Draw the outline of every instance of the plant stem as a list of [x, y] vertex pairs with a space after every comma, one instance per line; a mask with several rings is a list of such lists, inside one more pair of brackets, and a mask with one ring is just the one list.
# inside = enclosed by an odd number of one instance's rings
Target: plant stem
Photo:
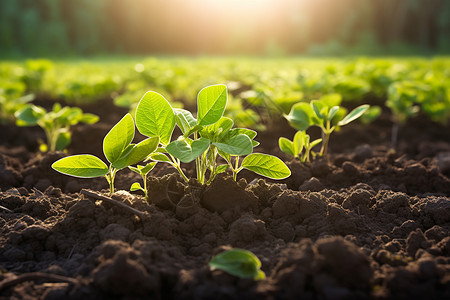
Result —
[[334, 129], [334, 127], [330, 128], [331, 126], [331, 122], [328, 120], [327, 119], [326, 128], [322, 128], [322, 132], [323, 138], [322, 147], [320, 153], [321, 156], [327, 156], [328, 152], [328, 145], [330, 136]]
[[187, 184], [189, 181], [189, 180], [182, 170], [180, 166], [180, 164], [179, 160], [175, 158], [175, 157], [170, 154], [169, 154], [172, 161], [171, 165], [176, 168], [179, 173], [185, 181]]
[[233, 175], [233, 177], [234, 181], [237, 181], [237, 175], [239, 171], [239, 156], [236, 156], [235, 166], [234, 170], [232, 167]]
[[189, 180], [182, 170], [179, 164], [174, 163], [173, 165], [178, 171], [182, 177], [185, 181], [187, 184], [189, 181]]
[[146, 180], [147, 175], [145, 174], [143, 175], [142, 176], [143, 180], [144, 192], [146, 201], [148, 202], [148, 198], [147, 183], [147, 178]]
[[[201, 169], [201, 160], [200, 156], [195, 159], [196, 163], [196, 176], [198, 181], [200, 182], [201, 172], [200, 167]], [[197, 140], [198, 136], [197, 132], [194, 132], [194, 141]]]
[[110, 191], [110, 195], [114, 194], [114, 183], [115, 175], [117, 171], [116, 169], [111, 166], [109, 168], [109, 172], [105, 176], [109, 184]]
[[56, 150], [56, 141], [54, 141], [54, 134], [53, 134], [51, 129], [45, 129], [44, 127], [45, 135], [46, 133], [47, 145], [48, 149], [46, 150], [52, 152]]
[[325, 133], [324, 141], [323, 141], [321, 153], [322, 156], [327, 156], [328, 149], [328, 145], [330, 136], [330, 133]]
[[205, 154], [206, 152], [199, 156], [200, 158], [200, 166], [199, 170], [200, 170], [198, 179], [199, 183], [204, 184], [205, 178], [206, 168], [206, 159], [207, 159]]
[[310, 149], [309, 147], [305, 147], [304, 161], [305, 163], [305, 161], [309, 163], [310, 161], [310, 157], [309, 159], [310, 153]]

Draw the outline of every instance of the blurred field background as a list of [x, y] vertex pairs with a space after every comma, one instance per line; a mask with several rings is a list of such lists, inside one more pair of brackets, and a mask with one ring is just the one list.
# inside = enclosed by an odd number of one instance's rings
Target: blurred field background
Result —
[[227, 84], [229, 95], [226, 115], [233, 118], [236, 125], [259, 129], [266, 128], [289, 112], [295, 103], [330, 97], [350, 109], [358, 104], [369, 103], [374, 108], [366, 123], [374, 121], [382, 112], [392, 114], [393, 123], [403, 123], [421, 114], [434, 121], [447, 125], [450, 114], [450, 1], [440, 0], [166, 0], [66, 0], [0, 0], [0, 123], [14, 124], [17, 112], [32, 103], [50, 109], [54, 101], [66, 105], [84, 106], [98, 102], [100, 106], [111, 104], [133, 112], [140, 98], [149, 90], [160, 92], [176, 107], [194, 108], [198, 91], [205, 86], [220, 83]]
[[272, 56], [293, 55], [433, 55], [450, 53], [450, 1], [442, 0], [246, 0], [133, 0], [129, 1], [115, 0], [72, 0], [68, 1], [52, 0], [0, 0], [0, 58], [85, 56], [98, 55], [268, 55]]

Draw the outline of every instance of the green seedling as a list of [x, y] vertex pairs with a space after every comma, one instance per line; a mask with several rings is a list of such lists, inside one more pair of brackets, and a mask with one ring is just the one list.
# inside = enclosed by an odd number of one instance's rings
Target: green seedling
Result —
[[222, 252], [212, 258], [209, 263], [210, 270], [214, 270], [216, 269], [224, 271], [232, 275], [242, 278], [251, 278], [255, 280], [260, 280], [265, 279], [266, 275], [261, 269], [261, 263], [257, 256], [256, 256], [251, 252], [243, 249], [233, 248], [233, 249]]
[[135, 134], [135, 127], [133, 119], [130, 114], [126, 114], [108, 133], [103, 140], [103, 151], [109, 163], [109, 167], [101, 159], [95, 156], [87, 154], [68, 156], [57, 161], [52, 164], [52, 168], [61, 173], [76, 177], [84, 178], [105, 177], [109, 184], [110, 194], [114, 194], [114, 181], [116, 172], [131, 165], [135, 164], [143, 160], [150, 154], [155, 151], [159, 142], [159, 137], [154, 137], [148, 138], [136, 144], [131, 143]]
[[83, 113], [81, 109], [77, 107], [62, 107], [58, 102], [53, 105], [52, 111], [48, 112], [42, 107], [31, 104], [26, 105], [15, 113], [16, 123], [19, 126], [33, 126], [38, 125], [43, 129], [46, 135], [47, 144], [41, 144], [40, 151], [50, 151], [63, 150], [71, 143], [71, 136], [70, 127], [80, 123], [92, 124], [97, 122], [99, 118], [95, 115], [87, 113]]
[[142, 177], [143, 181], [143, 187], [137, 182], [133, 183], [131, 187], [130, 186], [130, 191], [135, 191], [139, 190], [143, 192], [144, 192], [145, 198], [148, 202], [147, 178], [147, 176], [150, 171], [155, 167], [156, 163], [157, 162], [152, 162], [145, 165], [146, 166], [141, 165], [137, 165], [137, 167], [135, 167], [129, 166], [128, 168]]
[[327, 156], [328, 152], [328, 145], [331, 133], [335, 130], [353, 121], [362, 116], [369, 107], [369, 105], [363, 105], [359, 106], [346, 115], [345, 114], [345, 110], [337, 105], [331, 106], [324, 100], [313, 100], [310, 104], [302, 102], [294, 105], [291, 109], [289, 115], [285, 115], [286, 120], [287, 119], [291, 126], [298, 130], [304, 131], [311, 126], [319, 126], [322, 130], [322, 146], [320, 152], [320, 156]]
[[367, 125], [373, 122], [381, 115], [382, 111], [382, 110], [380, 106], [371, 106], [366, 111], [361, 117], [360, 120], [364, 125]]
[[420, 109], [417, 103], [420, 99], [419, 98], [422, 94], [418, 83], [414, 82], [406, 81], [401, 82], [397, 82], [390, 85], [388, 89], [388, 98], [386, 102], [386, 106], [390, 107], [393, 117], [393, 123], [391, 137], [391, 145], [394, 150], [397, 146], [399, 126], [404, 123], [409, 119], [417, 115]]
[[16, 98], [13, 98], [2, 92], [2, 89], [0, 89], [0, 122], [4, 124], [13, 123], [15, 119], [15, 112], [21, 109], [26, 106], [28, 102], [34, 101], [34, 96], [35, 95], [31, 94]]
[[[173, 109], [164, 97], [157, 93], [149, 92], [142, 98], [136, 110], [136, 124], [141, 133], [148, 136], [159, 136], [161, 144], [157, 151], [149, 156], [149, 159], [170, 164], [178, 170], [185, 181], [189, 181], [181, 169], [180, 162], [189, 163], [195, 160], [197, 180], [203, 184], [211, 183], [215, 176], [230, 167], [233, 172], [235, 180], [238, 172], [245, 168], [267, 177], [275, 179], [282, 179], [290, 176], [290, 171], [280, 159], [269, 155], [261, 154], [252, 154], [253, 150], [259, 143], [254, 140], [257, 132], [243, 128], [232, 128], [234, 124], [233, 120], [223, 116], [227, 101], [227, 89], [225, 85], [214, 85], [203, 88], [198, 94], [197, 101], [197, 119], [190, 112], [183, 109]], [[179, 127], [183, 134], [174, 141], [169, 143], [175, 124]], [[226, 160], [227, 164], [219, 165], [217, 162], [219, 154]], [[240, 165], [240, 156], [246, 156]], [[205, 177], [209, 170], [209, 180]]]
[[310, 162], [310, 153], [314, 156], [317, 154], [313, 151], [311, 151], [312, 148], [322, 142], [322, 139], [317, 139], [311, 142], [310, 141], [310, 136], [304, 131], [298, 131], [294, 136], [293, 142], [288, 139], [283, 137], [279, 137], [279, 146], [280, 150], [287, 154], [295, 157], [296, 158], [300, 158], [301, 162]]

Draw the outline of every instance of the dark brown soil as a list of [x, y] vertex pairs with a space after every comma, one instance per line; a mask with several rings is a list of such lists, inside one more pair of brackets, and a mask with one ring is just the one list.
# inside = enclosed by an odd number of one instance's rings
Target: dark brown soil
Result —
[[[251, 173], [241, 172], [237, 184], [229, 175], [219, 176], [208, 188], [193, 181], [186, 185], [170, 167], [158, 164], [149, 180], [150, 204], [139, 194], [131, 194], [126, 191], [140, 177], [125, 169], [118, 173], [114, 198], [147, 213], [143, 219], [108, 203], [94, 200], [79, 193], [83, 187], [107, 194], [106, 179], [77, 179], [59, 174], [50, 168], [51, 163], [67, 154], [61, 153], [37, 154], [37, 138], [41, 134], [39, 130], [27, 128], [2, 127], [0, 140], [0, 299], [315, 299], [450, 299], [450, 128], [417, 118], [401, 128], [398, 151], [390, 151], [390, 123], [386, 115], [374, 124], [367, 126], [351, 124], [332, 136], [329, 160], [318, 159], [309, 164], [302, 164], [282, 154], [276, 147], [278, 135], [292, 138], [293, 132], [284, 122], [259, 135], [262, 152], [275, 154], [284, 159], [292, 170], [291, 178], [277, 182], [262, 179]], [[254, 252], [261, 260], [267, 279], [260, 281], [236, 278], [221, 271], [210, 271], [208, 263], [212, 256], [230, 247], [240, 247]], [[117, 114], [97, 125], [75, 127], [70, 153], [93, 153], [102, 157], [101, 144], [104, 135], [121, 116]], [[56, 279], [31, 272], [62, 275]], [[192, 166], [186, 165], [186, 174], [193, 175]]]

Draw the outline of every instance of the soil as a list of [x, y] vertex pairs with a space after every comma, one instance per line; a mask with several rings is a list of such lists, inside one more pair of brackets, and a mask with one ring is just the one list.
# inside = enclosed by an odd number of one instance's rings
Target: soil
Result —
[[[331, 137], [329, 160], [317, 159], [309, 164], [302, 164], [277, 150], [277, 136], [292, 137], [294, 133], [284, 121], [277, 121], [266, 132], [259, 132], [260, 152], [275, 154], [285, 161], [293, 172], [290, 178], [280, 181], [265, 180], [249, 172], [241, 172], [237, 183], [227, 174], [220, 176], [209, 186], [202, 186], [193, 179], [186, 185], [171, 167], [159, 163], [148, 178], [150, 203], [138, 193], [132, 194], [127, 191], [133, 182], [142, 180], [128, 169], [118, 172], [113, 198], [146, 213], [141, 218], [117, 206], [80, 194], [85, 187], [108, 197], [106, 179], [78, 179], [59, 174], [50, 168], [51, 163], [68, 154], [62, 153], [39, 153], [37, 140], [44, 137], [38, 128], [19, 128], [5, 125], [0, 130], [0, 299], [297, 299], [450, 299], [450, 127], [433, 123], [420, 116], [401, 127], [397, 152], [390, 149], [390, 129], [392, 125], [387, 114], [383, 115], [372, 125], [349, 124]], [[238, 278], [218, 270], [211, 271], [207, 265], [212, 256], [232, 247], [245, 248], [259, 256], [267, 279], [260, 281]], [[104, 104], [100, 124], [75, 126], [69, 153], [93, 153], [103, 158], [101, 145], [103, 137], [124, 112], [116, 108], [108, 115], [108, 105]], [[185, 165], [187, 175], [193, 177], [193, 165]]]

